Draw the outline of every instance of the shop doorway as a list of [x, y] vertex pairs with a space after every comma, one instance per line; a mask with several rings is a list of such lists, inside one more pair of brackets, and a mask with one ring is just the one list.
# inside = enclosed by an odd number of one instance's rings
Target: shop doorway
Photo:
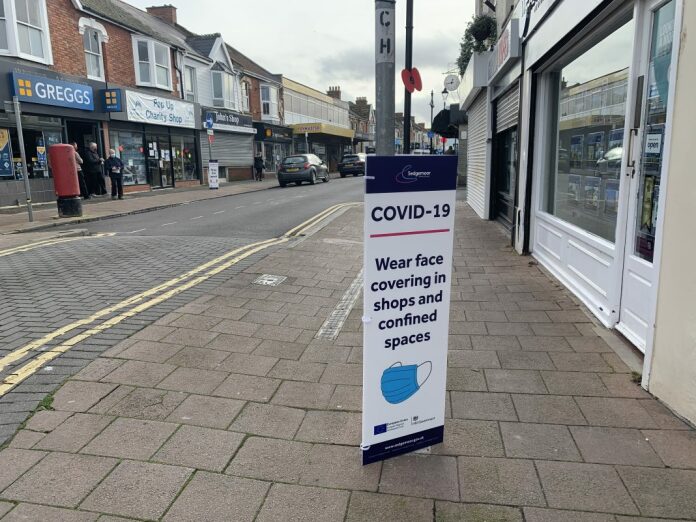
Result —
[[148, 174], [150, 178], [150, 183], [153, 188], [164, 188], [173, 186], [172, 163], [170, 140], [168, 135], [161, 134], [147, 134], [146, 137]]
[[494, 172], [493, 181], [494, 187], [493, 194], [493, 217], [503, 225], [508, 231], [512, 230], [514, 219], [514, 195], [516, 191], [517, 151], [517, 143], [518, 137], [517, 128], [514, 127], [496, 135], [494, 149]]
[[616, 328], [644, 353], [652, 336], [655, 311], [656, 288], [658, 277], [656, 245], [659, 241], [658, 232], [658, 211], [665, 196], [660, 187], [665, 174], [666, 146], [669, 137], [668, 110], [674, 34], [676, 0], [644, 1], [641, 20], [637, 20], [635, 41], [644, 43], [641, 53], [642, 57], [634, 75], [636, 110], [633, 120], [634, 127], [630, 131], [628, 151], [633, 152], [632, 156], [626, 155], [627, 179], [630, 179], [628, 194], [628, 214], [619, 323]]
[[66, 123], [66, 128], [68, 143], [77, 142], [79, 151], [83, 155], [89, 148], [89, 144], [93, 142], [97, 144], [99, 153], [101, 157], [105, 156], [104, 152], [102, 149], [102, 140], [100, 139], [98, 127], [96, 123], [88, 122], [74, 121], [68, 120]]

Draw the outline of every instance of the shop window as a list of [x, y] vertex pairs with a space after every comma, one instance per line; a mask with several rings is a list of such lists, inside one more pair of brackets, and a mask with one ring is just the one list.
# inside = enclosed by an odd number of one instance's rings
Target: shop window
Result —
[[218, 107], [222, 107], [236, 110], [238, 106], [237, 94], [238, 92], [237, 84], [238, 80], [236, 76], [222, 71], [212, 71], [213, 106]]
[[166, 90], [171, 90], [171, 59], [169, 47], [165, 45], [155, 41], [138, 37], [134, 37], [133, 42], [134, 55], [136, 58], [136, 80], [138, 85], [154, 87]]
[[564, 58], [544, 76], [551, 101], [549, 105], [544, 187], [541, 209], [592, 234], [611, 242], [615, 240], [617, 217], [619, 183], [623, 157], [623, 130], [625, 126], [626, 97], [629, 69], [632, 60], [634, 23], [629, 20], [601, 41], [594, 41], [583, 53]]
[[138, 132], [112, 130], [110, 133], [110, 139], [111, 147], [115, 149], [125, 166], [123, 174], [124, 185], [144, 185], [148, 183], [146, 171], [146, 162], [143, 143], [143, 132]]
[[0, 1], [0, 50], [9, 51], [8, 39], [7, 22], [5, 11], [4, 3]]
[[86, 28], [83, 34], [83, 40], [87, 69], [87, 74], [89, 78], [102, 80], [104, 78], [102, 49], [100, 35], [98, 31], [90, 28]]
[[189, 66], [184, 66], [184, 93], [186, 101], [195, 102], [196, 100], [197, 87], [196, 74], [196, 68]]
[[171, 155], [173, 164], [174, 176], [175, 181], [186, 181], [199, 179], [197, 168], [196, 147], [194, 136], [182, 136], [172, 135], [171, 140]]

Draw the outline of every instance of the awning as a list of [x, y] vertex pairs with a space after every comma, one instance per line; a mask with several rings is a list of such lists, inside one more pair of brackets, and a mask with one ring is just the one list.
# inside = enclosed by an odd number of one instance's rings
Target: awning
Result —
[[457, 138], [459, 134], [458, 127], [450, 123], [450, 110], [445, 109], [436, 115], [433, 121], [432, 130], [441, 136], [447, 138]]
[[323, 134], [351, 139], [354, 138], [354, 130], [323, 123], [308, 123], [306, 124], [294, 124], [289, 126], [293, 129], [293, 135], [318, 134]]

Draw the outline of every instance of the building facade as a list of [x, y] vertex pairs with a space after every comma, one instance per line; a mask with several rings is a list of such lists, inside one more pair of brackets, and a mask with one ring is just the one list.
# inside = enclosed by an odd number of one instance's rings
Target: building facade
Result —
[[343, 154], [352, 152], [355, 133], [351, 127], [348, 102], [341, 100], [341, 92], [339, 87], [332, 87], [326, 94], [284, 77], [282, 81], [283, 87], [285, 123], [293, 129], [293, 147], [295, 153], [313, 153], [327, 163], [331, 171], [337, 170], [338, 164]]
[[[498, 43], [489, 56], [476, 55], [466, 71], [462, 99], [487, 97], [486, 104], [469, 103], [467, 169], [470, 204], [483, 219], [497, 219], [506, 227], [519, 254], [531, 254], [585, 304], [603, 326], [617, 330], [643, 359], [642, 385], [682, 416], [696, 423], [696, 347], [693, 336], [696, 319], [690, 296], [696, 289], [696, 280], [685, 264], [693, 244], [684, 238], [688, 197], [695, 196], [688, 166], [690, 148], [683, 136], [687, 120], [694, 117], [694, 106], [687, 92], [694, 73], [694, 44], [683, 36], [696, 21], [696, 9], [685, 0], [524, 0], [505, 11]], [[486, 147], [475, 131], [475, 121], [487, 122]], [[489, 63], [486, 86], [476, 69], [485, 59]]]

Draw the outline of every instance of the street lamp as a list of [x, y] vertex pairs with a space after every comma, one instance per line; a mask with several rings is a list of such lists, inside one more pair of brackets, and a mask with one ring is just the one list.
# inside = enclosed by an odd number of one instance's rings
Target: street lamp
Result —
[[[449, 91], [445, 88], [444, 88], [441, 94], [442, 94], [443, 102], [443, 110], [446, 110], [446, 102], [449, 95]], [[442, 145], [443, 155], [445, 152], [445, 147], [446, 141], [442, 141]]]
[[431, 90], [431, 100], [429, 105], [431, 110], [430, 131], [431, 136], [430, 137], [430, 153], [434, 152], [433, 151], [433, 121], [434, 99], [434, 90]]

